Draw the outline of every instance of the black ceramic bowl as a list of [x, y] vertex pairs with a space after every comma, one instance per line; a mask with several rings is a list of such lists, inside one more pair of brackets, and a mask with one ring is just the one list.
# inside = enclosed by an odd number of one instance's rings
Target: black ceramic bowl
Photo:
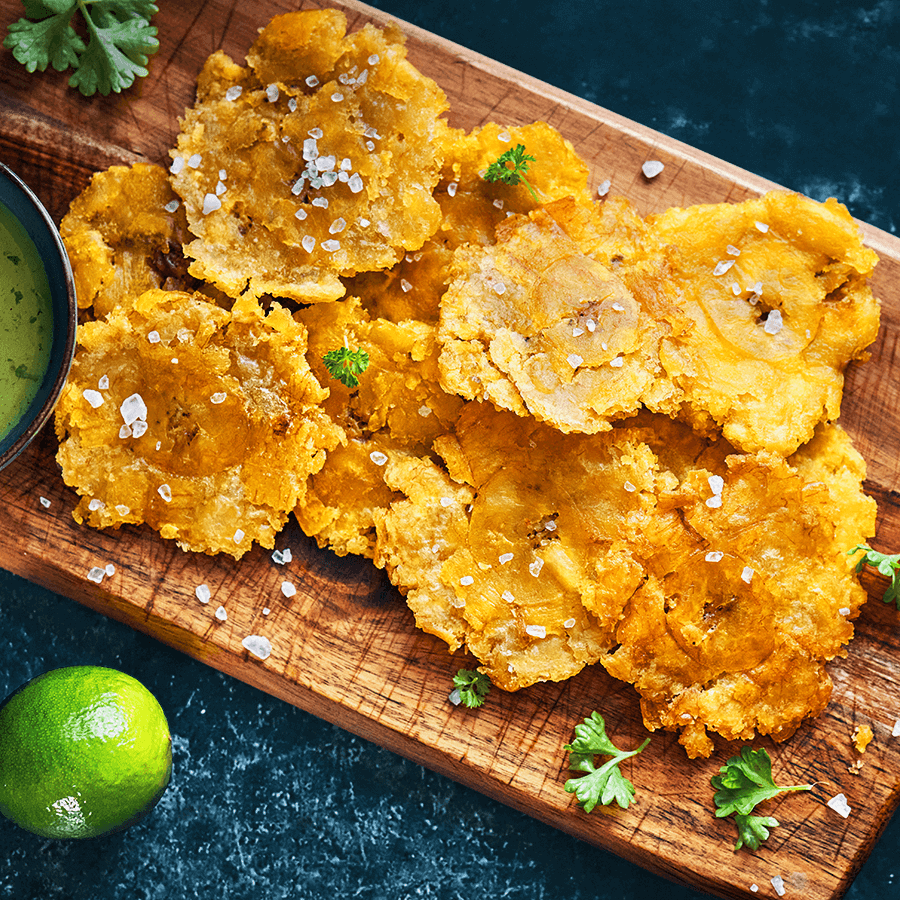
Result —
[[[64, 385], [74, 355], [78, 310], [70, 263], [58, 231], [47, 211], [26, 184], [7, 167], [0, 162], [0, 201], [19, 222], [35, 246], [47, 276], [53, 317], [52, 340], [48, 365], [35, 395], [14, 425], [7, 431], [8, 423], [0, 423], [0, 470], [13, 460], [30, 442], [50, 417]], [[3, 294], [0, 304], [11, 305], [12, 285], [2, 285]], [[7, 311], [0, 307], [0, 316]]]

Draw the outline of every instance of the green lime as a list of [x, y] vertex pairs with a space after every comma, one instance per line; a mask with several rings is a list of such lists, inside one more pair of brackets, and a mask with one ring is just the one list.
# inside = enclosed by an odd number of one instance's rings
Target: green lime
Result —
[[164, 793], [172, 771], [171, 738], [165, 715], [155, 697], [135, 678], [113, 669], [94, 666], [77, 666], [52, 670], [34, 678], [8, 696], [0, 707], [0, 812], [28, 831], [48, 838], [89, 838], [128, 827], [149, 812]]

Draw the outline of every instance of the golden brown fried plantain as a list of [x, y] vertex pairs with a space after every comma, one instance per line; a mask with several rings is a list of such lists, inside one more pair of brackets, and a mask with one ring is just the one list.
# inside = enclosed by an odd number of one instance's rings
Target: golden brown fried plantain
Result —
[[866, 467], [839, 426], [822, 426], [813, 441], [791, 460], [769, 453], [727, 455], [722, 466], [710, 455], [659, 497], [660, 516], [646, 535], [654, 549], [644, 559], [648, 578], [629, 602], [616, 636], [619, 647], [600, 661], [613, 676], [634, 683], [641, 696], [645, 725], [679, 731], [689, 756], [708, 756], [713, 747], [708, 730], [730, 739], [749, 739], [759, 732], [780, 741], [792, 735], [803, 719], [821, 712], [832, 690], [824, 663], [843, 653], [853, 634], [852, 621], [866, 597], [855, 576], [846, 550], [874, 534], [875, 502], [860, 491]]
[[442, 300], [439, 329], [441, 378], [445, 388], [469, 399], [484, 399], [520, 415], [529, 414], [562, 430], [589, 433], [610, 429], [612, 421], [634, 414], [643, 406], [674, 412], [680, 396], [660, 368], [660, 341], [686, 327], [662, 261], [631, 260], [627, 281], [602, 262], [582, 252], [576, 240], [583, 230], [590, 239], [598, 226], [572, 201], [560, 201], [521, 217], [516, 217], [498, 226], [494, 246], [467, 245], [455, 252], [455, 278]]
[[325, 451], [337, 444], [341, 434], [319, 407], [326, 394], [305, 365], [306, 331], [277, 305], [266, 316], [251, 298], [239, 300], [229, 313], [199, 295], [153, 290], [140, 295], [129, 308], [112, 311], [106, 320], [87, 323], [79, 330], [79, 348], [56, 413], [56, 429], [61, 441], [58, 457], [64, 479], [82, 497], [74, 512], [75, 520], [103, 528], [145, 522], [186, 550], [242, 556], [255, 540], [267, 548], [305, 490], [308, 476], [322, 467]]
[[210, 56], [199, 79], [197, 103], [186, 113], [173, 155], [172, 184], [185, 203], [189, 225], [196, 239], [186, 245], [191, 273], [213, 283], [234, 298], [246, 290], [255, 297], [265, 294], [308, 302], [337, 299], [345, 293], [339, 277], [390, 267], [407, 251], [417, 251], [440, 224], [440, 207], [431, 195], [439, 178], [448, 126], [441, 117], [448, 105], [443, 91], [406, 61], [403, 34], [393, 25], [380, 30], [370, 25], [348, 36], [344, 14], [335, 10], [313, 10], [280, 15], [264, 28], [248, 53], [248, 68], [239, 67], [221, 51]]
[[525, 187], [485, 181], [483, 175], [488, 166], [509, 148], [522, 142], [537, 161], [527, 178], [545, 202], [568, 197], [582, 205], [589, 205], [590, 194], [587, 184], [588, 170], [570, 143], [553, 127], [542, 121], [526, 125], [502, 127], [492, 122], [470, 132], [451, 130], [447, 137], [442, 175], [434, 195], [441, 208], [442, 218], [440, 228], [417, 252], [409, 253], [389, 271], [359, 275], [350, 282], [349, 291], [360, 296], [371, 315], [397, 322], [411, 318], [431, 324], [437, 324], [440, 299], [450, 279], [453, 251], [463, 243], [493, 244], [495, 227], [512, 213], [525, 213], [538, 206]]
[[[322, 407], [345, 432], [348, 441], [329, 456], [323, 470], [310, 479], [309, 490], [294, 512], [305, 532], [340, 555], [355, 553], [371, 556], [375, 545], [374, 510], [387, 507], [397, 495], [384, 484], [384, 465], [391, 450], [426, 457], [435, 438], [451, 429], [463, 402], [459, 397], [445, 393], [438, 382], [437, 351], [433, 327], [413, 320], [398, 323], [369, 318], [357, 297], [335, 302], [316, 304], [297, 312], [295, 316], [309, 331], [309, 363], [314, 373], [332, 392]], [[366, 350], [370, 362], [357, 387], [349, 388], [330, 376], [321, 359], [326, 352], [345, 345]]]
[[685, 393], [683, 416], [704, 428], [712, 421], [734, 445], [750, 451], [770, 449], [786, 457], [811, 437], [818, 422], [838, 419], [845, 367], [850, 361], [863, 358], [879, 327], [879, 309], [867, 281], [878, 259], [875, 253], [862, 245], [859, 230], [845, 208], [832, 199], [820, 204], [796, 194], [776, 191], [743, 203], [704, 205], [672, 210], [647, 218], [652, 236], [676, 249], [674, 279], [683, 294], [683, 307], [695, 326], [663, 343], [662, 363], [667, 374]]
[[115, 166], [94, 175], [89, 185], [73, 202], [59, 227], [72, 265], [79, 307], [84, 310], [92, 307], [93, 316], [98, 318], [149, 289], [191, 290], [197, 285], [189, 275], [181, 247], [190, 237], [183, 207], [170, 185], [165, 170], [157, 165], [140, 163], [131, 167]]

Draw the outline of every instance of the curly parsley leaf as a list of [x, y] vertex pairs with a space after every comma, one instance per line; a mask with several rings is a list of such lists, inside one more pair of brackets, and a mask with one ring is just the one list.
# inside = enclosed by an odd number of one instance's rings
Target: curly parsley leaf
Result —
[[771, 770], [771, 759], [765, 749], [754, 750], [745, 746], [739, 755], [731, 758], [711, 780], [712, 787], [716, 789], [714, 799], [718, 819], [734, 814], [738, 833], [737, 850], [744, 846], [754, 850], [769, 836], [768, 828], [777, 826], [778, 822], [774, 818], [751, 815], [755, 807], [762, 802], [788, 792], [812, 790], [813, 784], [781, 786], [775, 784]]
[[476, 670], [460, 669], [453, 679], [455, 690], [451, 695], [456, 694], [464, 705], [469, 708], [477, 708], [483, 705], [485, 699], [490, 690], [491, 682], [488, 676]]
[[[99, 91], [104, 96], [130, 87], [138, 77], [146, 77], [148, 57], [158, 49], [157, 30], [148, 20], [159, 10], [151, 0], [23, 0], [26, 16], [11, 24], [4, 45], [29, 72], [45, 71], [49, 65], [58, 71], [74, 69], [68, 83], [88, 97]], [[87, 45], [73, 28], [72, 21], [76, 10], [81, 13], [88, 36]]]
[[[575, 726], [575, 740], [563, 748], [569, 752], [569, 770], [587, 773], [581, 777], [569, 779], [563, 789], [574, 794], [586, 812], [591, 812], [597, 804], [608, 805], [614, 801], [623, 809], [627, 809], [635, 794], [635, 786], [620, 772], [619, 763], [640, 753], [650, 741], [649, 736], [637, 749], [630, 751], [622, 751], [613, 744], [607, 735], [604, 718], [595, 710], [587, 719]], [[609, 760], [597, 767], [594, 760], [597, 755], [611, 756]]]
[[360, 348], [353, 350], [345, 346], [326, 353], [322, 358], [325, 366], [331, 376], [340, 381], [346, 386], [352, 388], [358, 386], [359, 382], [358, 376], [365, 372], [369, 364], [369, 357], [366, 351]]
[[860, 572], [866, 564], [874, 568], [883, 576], [889, 579], [890, 583], [882, 598], [885, 603], [893, 603], [900, 610], [900, 554], [890, 555], [881, 553], [864, 544], [859, 544], [847, 553], [851, 556], [861, 551], [865, 554], [857, 561], [856, 572]]
[[518, 144], [502, 154], [493, 162], [488, 167], [483, 176], [486, 181], [517, 185], [523, 183], [535, 201], [540, 203], [540, 199], [534, 189], [527, 180], [524, 173], [528, 171], [529, 163], [537, 161], [535, 157], [526, 153], [525, 145]]

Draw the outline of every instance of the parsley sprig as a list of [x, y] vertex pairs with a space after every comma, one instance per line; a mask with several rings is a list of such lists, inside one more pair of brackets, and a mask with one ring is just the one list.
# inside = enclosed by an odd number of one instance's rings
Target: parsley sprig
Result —
[[890, 584], [884, 593], [882, 598], [885, 603], [893, 603], [900, 610], [900, 554], [889, 555], [876, 551], [867, 545], [861, 543], [847, 553], [851, 556], [861, 551], [865, 554], [857, 561], [856, 572], [860, 572], [867, 563], [874, 568], [883, 576], [890, 579]]
[[456, 694], [462, 704], [469, 708], [477, 708], [483, 705], [486, 697], [490, 690], [491, 682], [487, 675], [476, 670], [460, 669], [453, 678], [454, 690], [451, 695]]
[[[146, 76], [148, 57], [158, 50], [157, 29], [148, 21], [159, 9], [152, 0], [23, 0], [26, 16], [11, 24], [4, 45], [29, 72], [45, 71], [49, 65], [61, 73], [70, 67], [74, 70], [68, 85], [78, 88], [83, 95], [118, 93], [132, 85], [136, 78]], [[72, 25], [76, 10], [80, 12], [88, 38], [87, 44]]]
[[359, 382], [358, 376], [365, 372], [369, 364], [369, 357], [367, 352], [360, 348], [353, 350], [345, 346], [328, 352], [322, 357], [325, 366], [331, 376], [340, 381], [346, 386], [352, 388], [358, 386]]
[[[569, 752], [569, 770], [588, 773], [582, 777], [569, 779], [563, 788], [568, 792], [574, 793], [586, 812], [591, 812], [597, 804], [608, 805], [614, 801], [625, 810], [635, 795], [635, 786], [620, 772], [619, 763], [640, 753], [650, 741], [649, 736], [636, 750], [624, 751], [617, 748], [607, 736], [604, 718], [595, 710], [590, 716], [574, 727], [576, 739], [563, 747]], [[599, 767], [595, 766], [594, 759], [597, 754], [612, 757]]]
[[769, 829], [780, 825], [774, 817], [753, 815], [753, 811], [758, 804], [787, 792], [806, 791], [812, 788], [812, 784], [784, 786], [777, 786], [772, 777], [770, 756], [765, 749], [754, 750], [745, 746], [739, 755], [729, 759], [718, 775], [712, 776], [710, 785], [717, 790], [714, 796], [718, 819], [734, 814], [738, 835], [735, 851], [745, 846], [754, 851], [769, 837]]
[[526, 153], [525, 145], [519, 144], [506, 151], [490, 164], [484, 174], [484, 179], [490, 182], [499, 182], [512, 185], [523, 183], [537, 204], [541, 202], [536, 192], [525, 177], [530, 162], [536, 162], [536, 157]]

